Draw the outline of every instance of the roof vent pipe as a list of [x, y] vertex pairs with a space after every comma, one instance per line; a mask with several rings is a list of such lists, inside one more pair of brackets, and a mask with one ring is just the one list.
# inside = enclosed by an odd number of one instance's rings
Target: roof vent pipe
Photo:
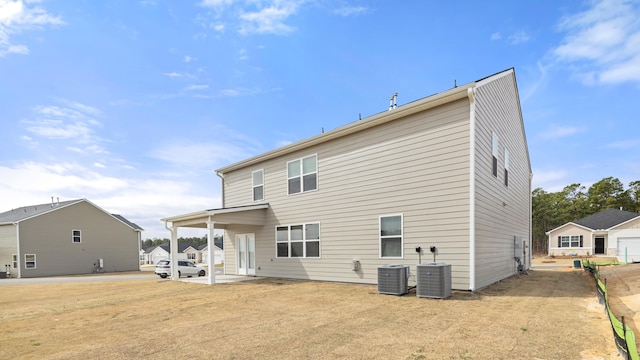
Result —
[[52, 195], [51, 200], [51, 206], [53, 209], [54, 205], [54, 198]]
[[390, 98], [389, 108], [388, 111], [390, 111], [397, 108], [397, 97], [398, 93], [396, 91]]

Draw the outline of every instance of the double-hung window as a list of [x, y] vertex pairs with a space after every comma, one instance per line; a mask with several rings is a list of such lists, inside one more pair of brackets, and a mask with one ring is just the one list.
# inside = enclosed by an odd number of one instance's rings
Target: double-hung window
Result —
[[190, 260], [195, 260], [196, 258], [196, 253], [187, 253], [187, 259]]
[[498, 138], [497, 136], [494, 132], [492, 135], [492, 173], [494, 177], [498, 177], [498, 147], [499, 149]]
[[75, 243], [81, 243], [81, 231], [79, 230], [72, 230], [72, 242]]
[[574, 235], [570, 236], [558, 236], [558, 247], [561, 248], [574, 248], [583, 247], [583, 237], [582, 235], [576, 236], [578, 235]]
[[253, 201], [257, 201], [264, 200], [264, 170], [263, 169], [252, 172]]
[[288, 194], [293, 194], [310, 191], [317, 190], [318, 185], [317, 184], [317, 155], [313, 155], [303, 158], [294, 160], [287, 163]]
[[15, 269], [18, 267], [18, 256], [17, 254], [13, 254], [12, 257], [12, 268]]
[[282, 226], [276, 226], [276, 247], [277, 257], [281, 258], [296, 257], [316, 258], [320, 256], [320, 223], [307, 223], [305, 224]]
[[401, 215], [390, 215], [380, 216], [379, 222], [380, 232], [380, 258], [403, 258], [403, 216]]
[[504, 154], [504, 185], [508, 187], [509, 175], [509, 154], [508, 150], [505, 149]]
[[25, 254], [25, 269], [35, 269], [36, 267], [36, 255], [34, 254]]

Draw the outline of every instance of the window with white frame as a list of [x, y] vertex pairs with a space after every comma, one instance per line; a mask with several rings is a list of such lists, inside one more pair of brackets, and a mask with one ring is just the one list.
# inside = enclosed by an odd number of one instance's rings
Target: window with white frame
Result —
[[317, 155], [313, 155], [303, 158], [294, 160], [287, 163], [288, 194], [293, 194], [310, 191], [317, 190]]
[[81, 231], [79, 230], [72, 230], [72, 242], [75, 243], [81, 243]]
[[581, 235], [574, 235], [570, 236], [558, 236], [558, 247], [561, 248], [576, 248], [583, 247], [583, 236]]
[[17, 269], [18, 267], [18, 256], [17, 254], [13, 254], [12, 257], [12, 268]]
[[498, 169], [498, 149], [499, 147], [497, 134], [493, 133], [492, 136], [492, 173], [494, 177], [498, 177], [497, 167]]
[[253, 201], [257, 201], [264, 200], [264, 171], [263, 169], [252, 172], [252, 181], [253, 197]]
[[380, 216], [379, 220], [380, 238], [380, 258], [403, 258], [403, 215], [399, 214], [397, 215], [390, 215]]
[[34, 254], [25, 254], [25, 269], [35, 269], [36, 267], [36, 255]]
[[320, 256], [320, 227], [319, 223], [306, 223], [306, 224], [279, 226], [276, 227], [276, 256], [280, 258], [296, 257], [317, 258]]
[[191, 260], [195, 260], [196, 258], [196, 253], [187, 253], [187, 259]]
[[504, 154], [504, 185], [508, 187], [509, 173], [509, 154], [508, 150], [505, 149]]

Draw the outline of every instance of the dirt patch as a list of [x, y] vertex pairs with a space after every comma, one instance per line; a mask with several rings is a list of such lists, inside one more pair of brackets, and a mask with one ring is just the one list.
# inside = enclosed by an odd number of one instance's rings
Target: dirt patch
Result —
[[567, 271], [536, 271], [507, 279], [475, 293], [454, 291], [452, 297], [446, 300], [418, 298], [412, 293], [401, 297], [378, 294], [376, 286], [270, 279], [215, 285], [211, 286], [164, 280], [18, 285], [1, 285], [0, 293], [0, 358], [43, 359], [77, 358], [116, 359], [142, 358], [147, 359], [191, 358], [196, 359], [335, 359], [536, 359], [610, 359], [618, 356], [612, 339], [610, 326], [596, 297], [592, 276], [580, 270]]
[[625, 320], [625, 324], [633, 330], [638, 344], [640, 338], [640, 264], [624, 264], [626, 265], [608, 266], [603, 266], [599, 267], [601, 279], [606, 283], [608, 294], [610, 307], [618, 319], [624, 316]]

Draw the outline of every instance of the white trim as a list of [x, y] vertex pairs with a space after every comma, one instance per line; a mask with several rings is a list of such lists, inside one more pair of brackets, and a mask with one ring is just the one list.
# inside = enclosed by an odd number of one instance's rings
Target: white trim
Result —
[[476, 276], [475, 265], [476, 246], [475, 237], [475, 208], [476, 180], [475, 182], [476, 170], [475, 164], [476, 158], [476, 153], [475, 149], [476, 141], [475, 106], [475, 88], [468, 88], [468, 94], [470, 105], [470, 165], [469, 208], [469, 280], [469, 288], [471, 291], [475, 291], [475, 274]]
[[[379, 215], [378, 224], [379, 225], [378, 230], [379, 259], [404, 259], [404, 217], [403, 213], [397, 213], [395, 214], [389, 214]], [[383, 240], [382, 231], [382, 218], [392, 217], [396, 217], [400, 215], [400, 230], [401, 232], [399, 236], [401, 243], [400, 249], [402, 254], [399, 257], [395, 256], [382, 256], [382, 238]], [[398, 237], [398, 235], [390, 235], [384, 237]]]
[[184, 214], [166, 218], [162, 218], [161, 221], [165, 222], [171, 222], [188, 220], [195, 219], [208, 216], [214, 216], [218, 214], [230, 213], [270, 208], [268, 203], [266, 203], [252, 205], [242, 206], [227, 208], [213, 209]]
[[[21, 256], [20, 247], [20, 234], [19, 230], [20, 224], [18, 223], [15, 224], [16, 228], [16, 243], [17, 241], [16, 248], [18, 256], [18, 258], [19, 260]], [[22, 267], [20, 263], [19, 262], [17, 278], [21, 278], [21, 269]]]

